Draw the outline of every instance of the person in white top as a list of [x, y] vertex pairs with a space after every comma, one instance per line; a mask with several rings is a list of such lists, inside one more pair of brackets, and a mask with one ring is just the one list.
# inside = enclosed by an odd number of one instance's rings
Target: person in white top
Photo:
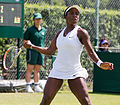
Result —
[[46, 84], [44, 89], [44, 93], [43, 98], [40, 104], [41, 105], [50, 105], [50, 104], [58, 91], [61, 87], [63, 83], [63, 79], [67, 79], [68, 81], [69, 87], [72, 92], [76, 97], [81, 104], [82, 105], [92, 105], [88, 95], [88, 92], [85, 80], [88, 76], [86, 69], [81, 66], [80, 59], [81, 53], [83, 49], [83, 45], [85, 47], [88, 54], [93, 61], [95, 63], [101, 68], [105, 70], [113, 70], [113, 64], [108, 62], [102, 62], [96, 54], [93, 49], [91, 45], [90, 39], [88, 34], [86, 30], [77, 25], [77, 24], [79, 20], [80, 11], [80, 7], [76, 5], [72, 5], [74, 6], [69, 6], [64, 12], [64, 18], [65, 16], [67, 26], [62, 30], [58, 32], [54, 39], [52, 41], [49, 47], [47, 48], [43, 47], [39, 47], [32, 44], [28, 41], [24, 42], [25, 49], [26, 48], [32, 48], [46, 55], [50, 55], [54, 53], [57, 49], [58, 51], [56, 58], [56, 59], [53, 64], [53, 68], [50, 73]]

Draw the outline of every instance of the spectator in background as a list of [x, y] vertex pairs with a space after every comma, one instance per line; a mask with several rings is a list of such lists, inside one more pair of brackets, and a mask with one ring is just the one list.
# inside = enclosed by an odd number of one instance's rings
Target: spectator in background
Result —
[[[27, 48], [27, 55], [26, 53], [27, 57], [26, 55], [27, 61], [27, 70], [25, 75], [26, 85], [26, 92], [30, 93], [35, 92], [33, 91], [37, 92], [41, 92], [43, 91], [39, 86], [39, 82], [40, 76], [39, 71], [41, 68], [42, 63], [43, 65], [43, 59], [44, 55], [38, 52], [33, 49], [29, 48], [28, 50]], [[42, 15], [39, 13], [35, 13], [33, 17], [34, 25], [27, 29], [24, 35], [24, 41], [29, 40], [30, 40], [32, 44], [36, 44], [35, 45], [40, 47], [44, 47], [44, 43], [46, 34], [46, 29], [41, 25], [42, 21]], [[34, 82], [35, 88], [34, 86], [34, 91], [32, 89], [30, 85], [30, 81], [32, 72], [34, 69]]]
[[109, 47], [110, 44], [107, 39], [103, 38], [100, 40], [99, 46], [99, 50], [97, 51], [102, 52], [110, 52]]

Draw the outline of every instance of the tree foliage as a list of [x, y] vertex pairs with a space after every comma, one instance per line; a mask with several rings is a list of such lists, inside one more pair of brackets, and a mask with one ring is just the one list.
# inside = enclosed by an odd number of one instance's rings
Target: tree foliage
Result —
[[[25, 30], [33, 24], [32, 18], [33, 20], [33, 15], [35, 12], [39, 12], [42, 14], [43, 18], [43, 23], [42, 25], [47, 29], [46, 46], [50, 46], [49, 45], [51, 41], [55, 36], [57, 32], [58, 31], [63, 28], [65, 27], [66, 23], [64, 17], [63, 19], [63, 14], [66, 7], [67, 6], [54, 6], [46, 5], [42, 6], [35, 4], [27, 4], [26, 2], [25, 6], [25, 10], [24, 29]], [[100, 14], [99, 32], [99, 38], [104, 37], [105, 37], [111, 41], [111, 46], [113, 47], [117, 47], [120, 43], [120, 25], [119, 27], [120, 21], [120, 15], [118, 11], [114, 10], [108, 10], [104, 9], [106, 10], [100, 10]], [[94, 45], [95, 33], [95, 9], [90, 8], [92, 9], [84, 8], [86, 9], [81, 8], [80, 20], [79, 21], [78, 25], [79, 25], [83, 28], [87, 30], [89, 34], [91, 39], [92, 45]], [[82, 58], [81, 59], [83, 67], [87, 67], [85, 68], [91, 73], [93, 68], [93, 64], [86, 53], [86, 51], [85, 50], [82, 54]], [[4, 38], [5, 39], [0, 38], [0, 44], [2, 47], [1, 49], [6, 49], [6, 43], [7, 43], [12, 39], [8, 39]], [[4, 51], [0, 50], [2, 52]], [[93, 1], [95, 0], [90, 0]]]

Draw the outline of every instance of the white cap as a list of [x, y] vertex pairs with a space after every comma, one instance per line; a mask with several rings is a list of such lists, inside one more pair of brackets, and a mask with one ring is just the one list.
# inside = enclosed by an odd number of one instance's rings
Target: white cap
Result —
[[64, 15], [65, 17], [67, 13], [70, 9], [74, 8], [78, 10], [80, 14], [81, 10], [80, 7], [77, 5], [72, 5], [74, 6], [70, 6], [65, 10]]

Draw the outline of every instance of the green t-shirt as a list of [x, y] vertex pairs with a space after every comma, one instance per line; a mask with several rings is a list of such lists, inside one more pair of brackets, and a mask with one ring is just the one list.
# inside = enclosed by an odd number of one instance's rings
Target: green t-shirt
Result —
[[24, 34], [24, 40], [30, 40], [32, 44], [36, 45], [37, 46], [44, 47], [44, 45], [46, 34], [46, 29], [45, 28], [41, 26], [41, 30], [38, 30], [34, 25], [32, 26], [26, 30], [26, 32]]

